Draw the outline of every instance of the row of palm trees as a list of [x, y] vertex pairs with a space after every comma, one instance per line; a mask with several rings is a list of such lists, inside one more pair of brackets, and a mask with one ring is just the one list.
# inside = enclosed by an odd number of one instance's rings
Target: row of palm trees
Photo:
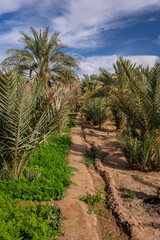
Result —
[[[105, 69], [100, 69], [100, 74], [89, 77], [84, 76], [82, 87], [86, 84], [84, 97], [90, 101], [99, 101], [99, 98], [106, 99], [106, 104], [110, 109], [114, 118], [115, 123], [117, 130], [117, 137], [120, 146], [127, 159], [133, 168], [137, 168], [143, 170], [160, 170], [160, 147], [159, 143], [160, 137], [160, 65], [157, 63], [151, 70], [149, 67], [137, 66], [128, 60], [124, 60], [122, 58], [114, 65], [115, 73], [110, 75]], [[102, 106], [102, 112], [104, 109], [104, 103]], [[107, 107], [105, 111], [109, 111]]]
[[114, 66], [115, 72], [113, 75], [104, 69], [100, 69], [100, 74], [91, 76], [85, 75], [81, 82], [75, 72], [79, 67], [79, 62], [73, 57], [63, 52], [66, 48], [59, 39], [59, 33], [54, 33], [49, 39], [49, 29], [47, 28], [43, 31], [37, 31], [31, 27], [31, 36], [22, 32], [22, 37], [20, 40], [23, 44], [23, 49], [10, 49], [6, 52], [11, 55], [2, 62], [3, 67], [0, 74], [0, 171], [8, 174], [10, 178], [15, 179], [20, 177], [28, 162], [30, 156], [40, 143], [46, 138], [48, 134], [58, 131], [66, 124], [67, 115], [73, 102], [75, 103], [77, 110], [81, 105], [81, 109], [87, 118], [100, 127], [106, 119], [113, 116], [117, 130], [117, 138], [122, 150], [132, 167], [145, 170], [149, 169], [160, 169], [160, 149], [159, 145], [160, 129], [160, 67], [158, 63], [151, 69], [136, 65], [127, 60], [120, 59]]
[[66, 124], [67, 116], [73, 101], [75, 101], [77, 89], [77, 81], [78, 77], [75, 72], [75, 69], [78, 69], [78, 61], [74, 58], [64, 53], [66, 47], [61, 42], [59, 38], [59, 33], [54, 33], [49, 39], [49, 30], [47, 27], [42, 33], [41, 29], [38, 33], [34, 28], [31, 27], [31, 36], [28, 35], [22, 32], [22, 37], [20, 40], [23, 44], [23, 49], [10, 49], [6, 52], [11, 55], [2, 62], [3, 67], [0, 73], [0, 174], [10, 179], [16, 179], [20, 177], [24, 170], [29, 160], [31, 155], [42, 141], [47, 138], [48, 134], [57, 132]]

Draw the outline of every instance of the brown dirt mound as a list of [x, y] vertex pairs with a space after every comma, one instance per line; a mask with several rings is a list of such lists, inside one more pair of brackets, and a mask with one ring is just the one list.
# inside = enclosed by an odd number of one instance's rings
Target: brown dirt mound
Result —
[[[114, 126], [108, 121], [102, 130], [96, 129], [85, 128], [85, 124], [83, 127], [83, 135], [85, 136], [85, 140], [90, 144], [96, 146], [99, 150], [99, 158], [95, 160], [96, 167], [101, 174], [104, 178], [111, 192], [111, 203], [113, 210], [119, 219], [122, 224], [131, 235], [131, 239], [144, 240], [160, 240], [160, 213], [159, 202], [156, 204], [146, 199], [155, 199], [157, 194], [157, 190], [159, 186], [160, 178], [160, 172], [149, 172], [147, 173], [134, 170], [131, 170], [126, 160], [118, 146], [115, 133]], [[135, 191], [135, 195], [134, 199], [129, 199], [127, 192], [131, 189]]]

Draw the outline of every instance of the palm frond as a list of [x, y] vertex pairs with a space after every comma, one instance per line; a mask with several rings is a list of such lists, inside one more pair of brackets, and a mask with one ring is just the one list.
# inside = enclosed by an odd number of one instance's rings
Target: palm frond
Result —
[[71, 105], [70, 103], [73, 99], [72, 89], [65, 88], [61, 86], [43, 90], [43, 79], [36, 79], [34, 84], [28, 83], [25, 77], [21, 76], [14, 70], [10, 70], [5, 73], [0, 72], [0, 130], [1, 128], [0, 137], [0, 141], [1, 151], [3, 156], [0, 160], [0, 165], [2, 166], [4, 162], [11, 171], [13, 176], [16, 178], [20, 176], [28, 161], [30, 155], [44, 139], [49, 134], [58, 131], [65, 120]]
[[[41, 29], [38, 33], [33, 27], [30, 28], [31, 36], [30, 36], [23, 32], [21, 32], [22, 38], [19, 40], [25, 44], [24, 49], [10, 49], [6, 52], [12, 55], [3, 61], [3, 65], [7, 66], [12, 65], [21, 72], [24, 73], [28, 72], [30, 77], [34, 76], [44, 77], [44, 86], [46, 86], [48, 82], [52, 81], [52, 76], [57, 77], [56, 82], [60, 81], [61, 79], [60, 75], [67, 73], [65, 77], [67, 79], [73, 77], [73, 73], [75, 69], [79, 69], [79, 61], [73, 57], [61, 51], [67, 47], [60, 42], [62, 41], [58, 38], [59, 34], [58, 31], [51, 35], [49, 40], [49, 30], [48, 26], [42, 33]], [[76, 79], [76, 74], [74, 76]], [[69, 74], [70, 71], [70, 76]]]

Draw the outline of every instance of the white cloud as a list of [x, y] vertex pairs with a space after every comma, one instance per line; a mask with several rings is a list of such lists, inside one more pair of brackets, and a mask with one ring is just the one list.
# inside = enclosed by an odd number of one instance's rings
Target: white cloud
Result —
[[[39, 16], [39, 21], [36, 22], [37, 26], [40, 24], [41, 18], [45, 16], [47, 20], [47, 25], [51, 21], [53, 31], [58, 31], [62, 34], [60, 36], [63, 42], [69, 45], [69, 47], [80, 48], [97, 48], [103, 44], [103, 39], [101, 35], [102, 31], [112, 29], [125, 27], [127, 23], [130, 24], [130, 19], [122, 22], [121, 17], [129, 16], [132, 18], [138, 12], [150, 10], [153, 8], [157, 9], [160, 5], [160, 0], [136, 0], [132, 1], [126, 0], [60, 0], [26, 0], [28, 1], [20, 0], [6, 0], [1, 2], [0, 15], [8, 12], [15, 11], [23, 7], [23, 10], [26, 9], [27, 13], [31, 10], [35, 8], [35, 15]], [[28, 25], [33, 25], [33, 16], [27, 19]], [[12, 31], [7, 38], [7, 33], [3, 36], [2, 34], [2, 39], [8, 38], [14, 35]], [[8, 24], [14, 24], [11, 26], [18, 26], [17, 23], [12, 22], [8, 21]], [[27, 4], [30, 8], [25, 8]], [[50, 15], [52, 11], [52, 16]]]
[[[109, 71], [110, 72], [114, 72], [113, 65], [113, 63], [117, 63], [116, 62], [119, 58], [119, 56], [117, 55], [111, 55], [109, 56], [95, 56], [83, 58], [80, 61], [81, 74], [86, 74], [90, 75], [94, 73], [96, 74], [99, 73], [98, 69], [101, 68], [103, 68]], [[149, 65], [151, 68], [159, 58], [158, 56], [146, 55], [136, 55], [134, 56], [125, 56], [122, 58], [126, 59], [130, 59], [132, 63], [137, 63], [137, 65], [142, 64], [145, 66]]]
[[0, 40], [0, 44], [6, 45], [11, 44], [16, 44], [18, 43], [18, 39], [19, 39], [21, 35], [20, 34], [20, 29], [15, 27], [16, 28], [12, 28], [12, 29], [9, 33], [1, 34]]
[[35, 0], [26, 0], [28, 1], [20, 0], [5, 0], [0, 2], [1, 3], [0, 6], [0, 15], [5, 13], [12, 12], [16, 11], [17, 10], [23, 6], [27, 4], [31, 3]]
[[150, 65], [148, 66], [153, 67], [155, 63], [155, 62], [159, 60], [159, 56], [149, 55], [137, 55], [133, 56], [124, 56], [124, 58], [129, 59], [132, 61], [130, 62], [137, 63], [137, 65], [143, 64], [143, 66], [145, 66]]
[[137, 12], [150, 10], [154, 8], [160, 7], [160, 0], [136, 0], [132, 1], [124, 0], [83, 0], [79, 1], [75, 0], [69, 0], [64, 2], [65, 9], [62, 16], [53, 17], [52, 21], [53, 29], [62, 32], [61, 36], [64, 42], [71, 46], [76, 48], [81, 47], [95, 47], [98, 43], [97, 39], [97, 35], [103, 30], [107, 30], [113, 28], [120, 25], [119, 18], [127, 16], [137, 13]]
[[118, 56], [116, 55], [111, 55], [109, 56], [95, 56], [83, 58], [80, 61], [80, 63], [81, 73], [88, 74], [90, 75], [94, 73], [98, 73], [98, 69], [101, 67], [102, 68], [104, 68], [111, 72], [113, 71], [113, 63], [114, 63], [118, 60]]

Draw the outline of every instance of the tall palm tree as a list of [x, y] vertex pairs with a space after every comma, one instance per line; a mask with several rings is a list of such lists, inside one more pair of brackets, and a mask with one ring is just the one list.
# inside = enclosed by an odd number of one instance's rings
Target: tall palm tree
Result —
[[74, 69], [78, 69], [79, 62], [73, 57], [61, 51], [67, 47], [63, 45], [59, 37], [59, 33], [55, 32], [49, 39], [49, 29], [50, 28], [46, 27], [43, 33], [41, 30], [38, 32], [32, 27], [30, 27], [31, 32], [31, 36], [21, 31], [22, 37], [19, 41], [25, 44], [24, 49], [7, 49], [7, 53], [12, 55], [5, 59], [2, 64], [5, 65], [10, 65], [15, 67], [20, 72], [27, 73], [31, 77], [40, 78], [44, 77], [44, 85], [48, 84], [51, 85], [55, 82], [59, 82], [68, 83], [72, 82], [77, 76], [75, 73]]

